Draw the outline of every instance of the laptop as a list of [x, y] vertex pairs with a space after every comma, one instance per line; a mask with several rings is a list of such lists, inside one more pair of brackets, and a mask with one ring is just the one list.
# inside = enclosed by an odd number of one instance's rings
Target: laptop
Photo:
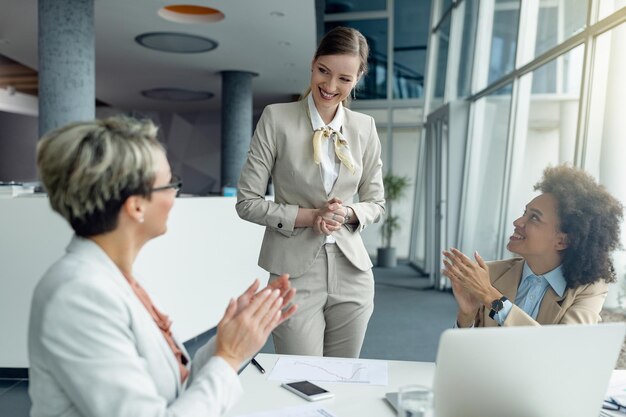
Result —
[[556, 325], [536, 327], [515, 327], [460, 329], [446, 330], [440, 338], [434, 384], [434, 407], [436, 417], [595, 417], [599, 415], [610, 377], [616, 363], [626, 332], [626, 323], [609, 323], [594, 325]]

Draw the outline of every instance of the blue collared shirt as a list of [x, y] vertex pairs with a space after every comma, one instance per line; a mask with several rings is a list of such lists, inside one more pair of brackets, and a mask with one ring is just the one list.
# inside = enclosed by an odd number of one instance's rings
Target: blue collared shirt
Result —
[[[567, 284], [562, 272], [562, 265], [543, 275], [535, 275], [525, 261], [523, 268], [522, 277], [515, 300], [515, 304], [536, 320], [539, 310], [541, 302], [549, 285], [561, 298], [566, 290]], [[502, 310], [494, 316], [499, 325], [503, 325], [513, 306], [512, 302], [508, 300], [504, 302], [504, 306]]]

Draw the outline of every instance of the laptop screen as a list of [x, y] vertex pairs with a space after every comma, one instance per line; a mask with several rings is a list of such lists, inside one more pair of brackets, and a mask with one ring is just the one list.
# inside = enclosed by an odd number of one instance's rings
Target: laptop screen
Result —
[[438, 351], [434, 387], [435, 416], [440, 417], [487, 417], [491, 416], [524, 417], [594, 417], [599, 415], [609, 379], [616, 362], [626, 331], [626, 323], [609, 323], [594, 325], [565, 325], [463, 329], [451, 329], [444, 332], [441, 337]]

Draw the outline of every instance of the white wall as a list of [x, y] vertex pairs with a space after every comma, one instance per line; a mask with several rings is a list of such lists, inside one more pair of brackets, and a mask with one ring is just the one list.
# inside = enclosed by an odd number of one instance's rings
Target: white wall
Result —
[[[136, 276], [163, 310], [174, 322], [174, 331], [183, 341], [195, 336], [217, 324], [230, 298], [242, 292], [256, 276], [265, 282], [268, 274], [256, 265], [264, 228], [238, 219], [235, 210], [235, 198], [212, 197], [178, 198], [169, 218], [168, 233], [148, 243], [136, 262]], [[2, 332], [0, 339], [0, 367], [27, 367], [27, 329], [32, 291], [45, 270], [62, 254], [72, 235], [71, 230], [62, 218], [51, 210], [44, 195], [18, 198], [0, 198], [0, 328]]]

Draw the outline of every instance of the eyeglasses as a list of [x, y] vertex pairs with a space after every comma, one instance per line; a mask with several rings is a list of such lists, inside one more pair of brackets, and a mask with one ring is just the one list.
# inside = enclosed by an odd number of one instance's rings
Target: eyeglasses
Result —
[[157, 187], [151, 189], [150, 192], [154, 192], [172, 189], [176, 190], [176, 196], [178, 196], [183, 185], [181, 178], [176, 175], [172, 175], [171, 182], [168, 184], [163, 186]]

